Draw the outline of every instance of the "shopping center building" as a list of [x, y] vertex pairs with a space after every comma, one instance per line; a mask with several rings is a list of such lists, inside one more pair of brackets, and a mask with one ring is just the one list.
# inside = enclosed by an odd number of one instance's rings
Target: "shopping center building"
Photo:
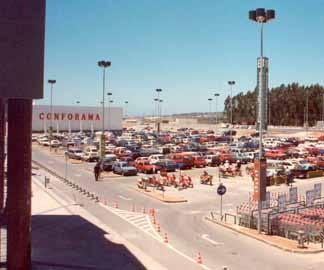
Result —
[[[50, 105], [33, 105], [33, 111], [32, 128], [34, 132], [40, 132], [48, 130], [52, 122], [52, 126], [55, 132], [66, 131], [97, 131], [102, 129], [102, 107], [71, 106], [52, 106], [52, 114]], [[119, 107], [106, 107], [104, 114], [104, 124], [105, 130], [118, 131], [122, 130], [123, 109]]]

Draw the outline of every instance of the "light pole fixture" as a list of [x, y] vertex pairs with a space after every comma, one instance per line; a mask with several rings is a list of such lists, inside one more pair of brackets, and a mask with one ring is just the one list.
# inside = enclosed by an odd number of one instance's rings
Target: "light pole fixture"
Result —
[[51, 79], [47, 82], [51, 85], [50, 96], [50, 122], [49, 133], [49, 137], [50, 145], [49, 143], [50, 148], [50, 152], [52, 150], [52, 146], [53, 132], [53, 127], [52, 123], [53, 115], [53, 89], [54, 85], [56, 82], [56, 80]]
[[230, 122], [231, 126], [230, 131], [230, 142], [234, 141], [233, 140], [232, 132], [233, 118], [233, 101], [232, 103], [233, 95], [233, 86], [235, 85], [235, 81], [228, 81], [228, 83], [230, 87]]
[[218, 120], [217, 109], [217, 105], [218, 97], [221, 95], [217, 93], [214, 94], [215, 98], [215, 118], [216, 124], [218, 124]]
[[105, 119], [104, 105], [105, 101], [105, 82], [106, 68], [110, 67], [111, 66], [111, 62], [110, 61], [100, 60], [102, 61], [98, 61], [98, 65], [103, 71], [103, 81], [102, 100], [102, 130], [100, 150], [100, 155], [101, 159], [104, 157], [105, 153], [105, 138], [104, 134], [105, 126], [104, 127]]
[[259, 140], [259, 159], [255, 161], [255, 168], [257, 172], [258, 177], [255, 177], [254, 184], [254, 194], [253, 198], [258, 202], [258, 232], [261, 233], [261, 227], [262, 223], [261, 214], [261, 202], [265, 200], [266, 194], [266, 161], [264, 157], [263, 140], [263, 130], [267, 129], [267, 106], [268, 77], [268, 58], [264, 57], [263, 52], [263, 28], [265, 23], [270, 21], [275, 18], [275, 11], [271, 9], [272, 10], [266, 10], [263, 8], [257, 8], [259, 9], [249, 11], [249, 19], [260, 24], [260, 56], [257, 60], [257, 76], [258, 98], [258, 116]]

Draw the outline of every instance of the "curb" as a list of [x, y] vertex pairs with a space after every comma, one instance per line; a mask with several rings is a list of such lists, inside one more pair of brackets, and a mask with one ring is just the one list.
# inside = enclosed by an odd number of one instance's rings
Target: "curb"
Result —
[[241, 234], [259, 241], [264, 243], [268, 245], [279, 249], [287, 252], [301, 254], [316, 254], [324, 252], [324, 249], [318, 250], [302, 250], [287, 248], [273, 242], [268, 241], [264, 239], [257, 237], [251, 234], [237, 229], [225, 223], [214, 220], [208, 217], [205, 217], [205, 219], [211, 222], [233, 231]]
[[172, 200], [174, 199], [164, 199], [158, 196], [156, 196], [154, 195], [158, 193], [152, 193], [152, 191], [146, 192], [148, 191], [143, 191], [138, 188], [134, 188], [136, 191], [146, 195], [150, 197], [158, 200], [165, 203], [181, 203], [188, 202], [188, 200], [184, 198], [176, 199]]

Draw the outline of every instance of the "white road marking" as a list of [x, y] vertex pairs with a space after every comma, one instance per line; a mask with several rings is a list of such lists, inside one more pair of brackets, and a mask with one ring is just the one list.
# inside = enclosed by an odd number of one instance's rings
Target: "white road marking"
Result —
[[223, 243], [218, 242], [211, 239], [208, 234], [203, 234], [201, 237], [205, 240], [213, 244], [214, 245], [223, 245]]
[[133, 199], [126, 197], [125, 197], [121, 195], [118, 195], [118, 197], [124, 200], [125, 200], [129, 201]]
[[83, 175], [79, 174], [75, 174], [76, 177], [81, 177]]

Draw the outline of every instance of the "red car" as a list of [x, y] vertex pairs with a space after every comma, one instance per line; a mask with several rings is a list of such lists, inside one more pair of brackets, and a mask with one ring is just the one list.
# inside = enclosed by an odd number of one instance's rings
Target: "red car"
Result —
[[269, 150], [265, 152], [265, 157], [271, 159], [276, 159], [283, 160], [287, 158], [287, 154], [285, 152], [277, 150]]
[[147, 160], [140, 160], [135, 162], [135, 166], [138, 171], [146, 174], [155, 172], [159, 170], [160, 170], [160, 166], [149, 164], [151, 163]]
[[193, 162], [195, 167], [198, 168], [202, 168], [207, 166], [206, 160], [203, 157], [199, 156], [193, 156]]

